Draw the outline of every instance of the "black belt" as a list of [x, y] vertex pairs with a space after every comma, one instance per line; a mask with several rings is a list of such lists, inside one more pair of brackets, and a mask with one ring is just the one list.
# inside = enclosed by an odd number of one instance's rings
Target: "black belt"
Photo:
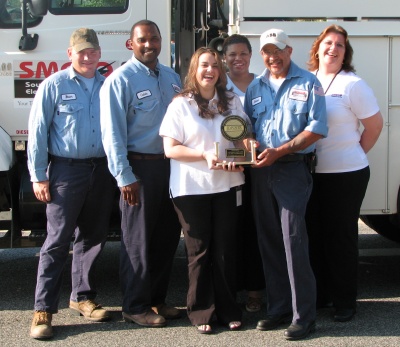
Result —
[[301, 161], [305, 161], [305, 156], [308, 154], [302, 154], [296, 153], [294, 154], [290, 154], [283, 156], [276, 160], [276, 162], [290, 162]]
[[94, 164], [105, 163], [107, 162], [107, 158], [106, 156], [102, 157], [95, 157], [82, 159], [78, 159], [72, 158], [62, 157], [51, 155], [51, 161], [56, 162], [67, 162], [71, 164], [78, 164], [82, 163], [87, 164]]
[[156, 154], [146, 153], [132, 152], [128, 152], [128, 159], [131, 160], [155, 160], [166, 159], [165, 154]]

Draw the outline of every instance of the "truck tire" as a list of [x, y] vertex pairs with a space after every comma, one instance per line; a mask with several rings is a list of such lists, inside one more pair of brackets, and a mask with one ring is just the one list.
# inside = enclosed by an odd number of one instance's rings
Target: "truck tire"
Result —
[[375, 231], [379, 234], [393, 241], [400, 243], [400, 227], [398, 221], [399, 217], [397, 213], [394, 215], [361, 215], [360, 218], [366, 225]]
[[360, 218], [366, 225], [378, 233], [387, 238], [393, 241], [400, 243], [400, 189], [399, 187], [397, 202], [397, 213], [388, 215], [361, 215]]

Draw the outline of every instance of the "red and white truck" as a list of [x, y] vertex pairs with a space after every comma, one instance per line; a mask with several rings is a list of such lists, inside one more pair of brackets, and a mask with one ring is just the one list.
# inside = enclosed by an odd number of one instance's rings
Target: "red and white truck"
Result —
[[[326, 26], [336, 22], [348, 31], [354, 51], [354, 64], [358, 74], [372, 87], [378, 100], [385, 123], [380, 139], [368, 155], [371, 167], [371, 178], [362, 209], [362, 219], [377, 232], [400, 242], [400, 154], [396, 151], [400, 150], [400, 8], [395, 0], [337, 0], [333, 2], [325, 2], [318, 0], [282, 0], [277, 3], [266, 0], [0, 0], [0, 211], [9, 212], [9, 220], [0, 220], [0, 248], [37, 246], [44, 240], [46, 219], [43, 205], [34, 198], [26, 166], [26, 145], [28, 130], [28, 118], [31, 104], [39, 83], [52, 73], [68, 66], [66, 51], [70, 34], [75, 29], [83, 26], [92, 28], [97, 32], [103, 55], [98, 69], [106, 76], [132, 56], [132, 52], [126, 46], [132, 24], [141, 19], [150, 19], [158, 24], [163, 38], [163, 48], [159, 59], [162, 63], [173, 66], [183, 79], [186, 74], [190, 58], [196, 47], [208, 45], [220, 50], [226, 36], [236, 33], [248, 36], [253, 48], [253, 55], [250, 70], [255, 73], [261, 73], [264, 68], [259, 51], [259, 37], [262, 32], [273, 27], [283, 29], [291, 38], [293, 49], [292, 59], [299, 65], [305, 68], [312, 42]], [[118, 207], [114, 219], [118, 225]]]

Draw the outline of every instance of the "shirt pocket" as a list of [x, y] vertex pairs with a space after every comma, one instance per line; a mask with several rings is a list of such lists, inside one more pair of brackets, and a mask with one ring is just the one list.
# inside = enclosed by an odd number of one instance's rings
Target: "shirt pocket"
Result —
[[65, 103], [57, 105], [57, 117], [55, 117], [55, 123], [57, 128], [57, 132], [62, 133], [68, 133], [75, 130], [76, 125], [78, 121], [78, 117], [82, 114], [84, 108], [83, 104], [79, 103]]
[[159, 105], [160, 101], [155, 99], [151, 99], [153, 100], [142, 101], [134, 105], [134, 112], [137, 117], [140, 117], [140, 124], [144, 126], [150, 126], [154, 125], [156, 121], [158, 121], [160, 115], [156, 112], [155, 111]]
[[267, 110], [266, 106], [264, 104], [260, 104], [253, 107], [252, 122], [254, 125], [254, 127], [253, 132], [256, 133], [260, 130], [261, 122], [263, 118], [266, 114], [266, 110]]
[[290, 138], [294, 138], [301, 132], [302, 132], [307, 125], [308, 119], [308, 111], [307, 102], [296, 100], [290, 100], [290, 98], [285, 106], [285, 113], [291, 114], [291, 117], [284, 117], [283, 122], [283, 127]]

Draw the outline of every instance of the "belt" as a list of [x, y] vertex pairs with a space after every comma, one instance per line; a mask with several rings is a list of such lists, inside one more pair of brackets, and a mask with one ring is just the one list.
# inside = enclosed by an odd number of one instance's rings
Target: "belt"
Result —
[[93, 164], [105, 163], [107, 162], [107, 158], [106, 156], [102, 157], [95, 157], [82, 159], [78, 159], [72, 158], [62, 157], [51, 155], [51, 161], [56, 162], [67, 162], [71, 164], [76, 164], [80, 163]]
[[163, 154], [158, 154], [144, 153], [132, 152], [128, 152], [128, 159], [131, 160], [155, 160], [166, 159], [165, 155]]
[[290, 154], [283, 156], [276, 160], [276, 162], [288, 162], [303, 161], [305, 160], [305, 156], [308, 154], [301, 154], [297, 153], [295, 154]]

